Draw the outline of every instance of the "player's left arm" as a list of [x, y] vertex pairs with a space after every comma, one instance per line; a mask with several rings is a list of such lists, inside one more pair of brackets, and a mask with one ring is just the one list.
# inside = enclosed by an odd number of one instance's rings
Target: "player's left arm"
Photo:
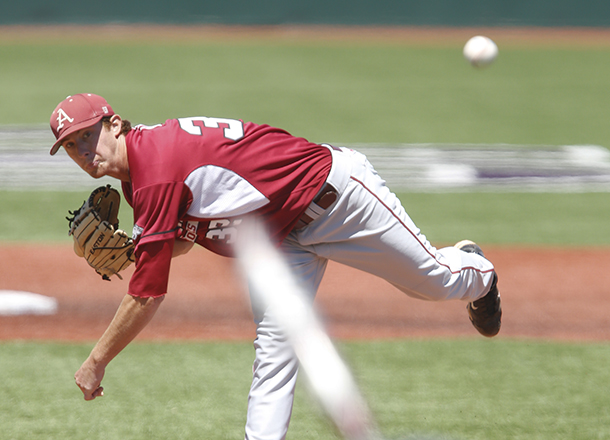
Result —
[[85, 361], [75, 375], [75, 381], [83, 393], [85, 400], [91, 400], [103, 395], [103, 388], [101, 384], [106, 368], [110, 361], [120, 353], [146, 326], [154, 316], [165, 296], [141, 298], [127, 294], [122, 301], [112, 321]]

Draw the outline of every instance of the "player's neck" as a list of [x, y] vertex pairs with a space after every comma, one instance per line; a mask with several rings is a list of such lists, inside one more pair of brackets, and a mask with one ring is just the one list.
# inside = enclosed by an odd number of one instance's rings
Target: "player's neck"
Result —
[[110, 176], [118, 179], [125, 182], [130, 182], [129, 166], [127, 150], [125, 136], [121, 134], [117, 140], [117, 147], [116, 154], [117, 154], [115, 167], [106, 174]]

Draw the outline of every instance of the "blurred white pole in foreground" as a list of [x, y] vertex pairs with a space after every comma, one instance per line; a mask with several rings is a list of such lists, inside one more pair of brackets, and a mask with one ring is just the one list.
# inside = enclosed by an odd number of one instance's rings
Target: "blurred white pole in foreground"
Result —
[[243, 276], [247, 281], [252, 296], [266, 308], [281, 327], [299, 359], [301, 369], [305, 374], [313, 394], [319, 401], [322, 407], [344, 438], [348, 440], [375, 440], [379, 439], [372, 415], [348, 368], [339, 355], [322, 325], [312, 306], [310, 297], [293, 275], [279, 252], [270, 241], [262, 225], [249, 220], [241, 226], [235, 250], [239, 267]]

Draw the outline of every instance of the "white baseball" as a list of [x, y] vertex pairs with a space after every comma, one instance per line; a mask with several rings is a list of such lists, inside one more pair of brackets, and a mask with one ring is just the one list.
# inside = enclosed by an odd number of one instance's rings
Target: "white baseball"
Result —
[[468, 40], [464, 47], [463, 52], [464, 57], [475, 67], [481, 67], [492, 63], [496, 58], [498, 54], [498, 47], [490, 38], [483, 36], [476, 36]]

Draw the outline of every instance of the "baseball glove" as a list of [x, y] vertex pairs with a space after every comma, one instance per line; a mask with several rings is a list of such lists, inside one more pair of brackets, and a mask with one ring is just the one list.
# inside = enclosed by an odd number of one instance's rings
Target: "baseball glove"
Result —
[[110, 280], [110, 276], [115, 275], [122, 279], [119, 273], [134, 261], [134, 248], [133, 240], [123, 231], [119, 229], [118, 215], [120, 200], [120, 193], [109, 185], [96, 188], [78, 210], [68, 212], [73, 217], [65, 217], [69, 222], [69, 234], [74, 238], [74, 250], [77, 255], [86, 259], [88, 263], [105, 280]]

